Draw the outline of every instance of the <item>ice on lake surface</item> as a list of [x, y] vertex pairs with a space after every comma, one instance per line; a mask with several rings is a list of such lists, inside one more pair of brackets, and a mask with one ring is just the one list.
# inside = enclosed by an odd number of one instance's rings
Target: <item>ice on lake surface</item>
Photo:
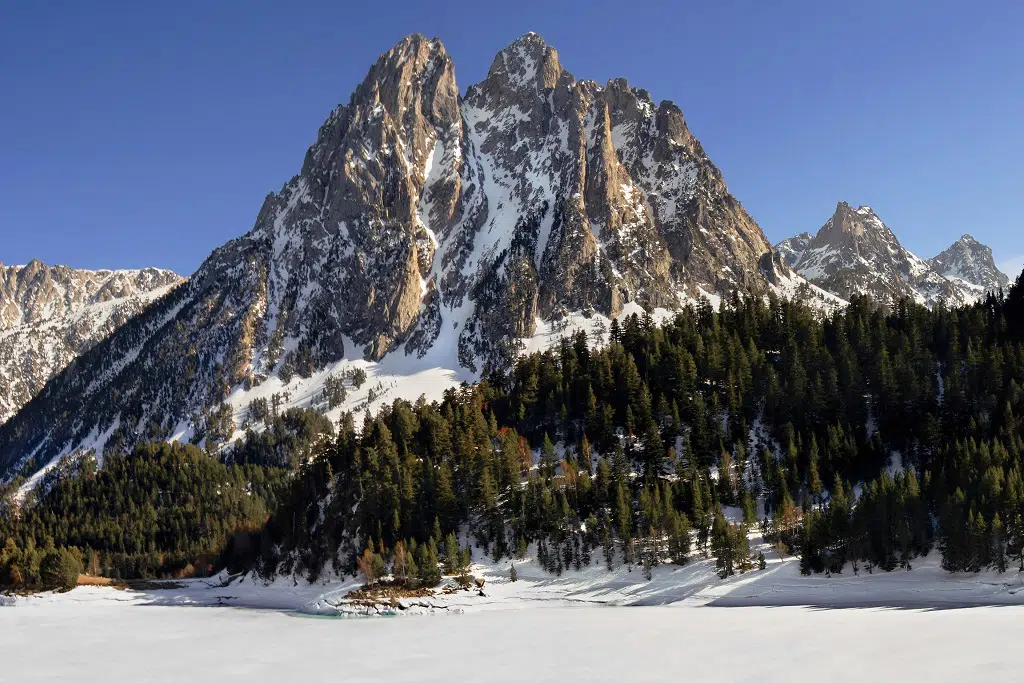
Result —
[[464, 614], [358, 619], [313, 618], [267, 610], [151, 606], [115, 601], [78, 603], [62, 599], [26, 607], [0, 608], [0, 659], [4, 680], [23, 682], [65, 680], [107, 682], [214, 680], [283, 681], [516, 681], [748, 681], [762, 683], [818, 679], [831, 681], [972, 681], [1000, 675], [1015, 681], [1019, 664], [1019, 633], [1024, 607], [996, 607], [926, 610], [877, 609], [819, 609], [800, 607], [672, 608], [656, 607], [555, 607], [499, 610]]
[[695, 555], [687, 566], [659, 565], [649, 581], [627, 567], [592, 566], [553, 577], [529, 559], [516, 562], [518, 581], [510, 582], [511, 560], [475, 562], [472, 573], [486, 579], [486, 593], [440, 590], [433, 598], [414, 598], [399, 617], [317, 618], [301, 614], [338, 614], [346, 610], [344, 597], [362, 582], [352, 577], [329, 577], [315, 584], [284, 576], [268, 584], [246, 576], [199, 579], [161, 587], [122, 590], [83, 585], [68, 593], [22, 596], [0, 609], [0, 683], [50, 680], [121, 682], [214, 680], [271, 681], [487, 681], [616, 681], [729, 681], [774, 682], [976, 681], [1004, 673], [1002, 680], [1017, 680], [1019, 629], [1024, 620], [1024, 573], [948, 574], [941, 569], [938, 552], [915, 560], [913, 571], [801, 576], [798, 561], [769, 556], [766, 568], [720, 580], [711, 559]]

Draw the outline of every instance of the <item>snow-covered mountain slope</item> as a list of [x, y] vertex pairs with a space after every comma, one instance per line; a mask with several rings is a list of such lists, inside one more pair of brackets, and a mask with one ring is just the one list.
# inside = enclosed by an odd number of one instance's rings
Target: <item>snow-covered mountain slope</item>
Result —
[[[965, 278], [954, 279], [945, 275], [956, 273], [959, 264], [972, 278], [988, 272], [981, 267], [980, 250], [973, 260], [949, 256], [941, 263], [921, 259], [905, 248], [892, 231], [868, 206], [854, 208], [845, 202], [839, 202], [834, 214], [814, 236], [804, 233], [780, 242], [776, 248], [790, 266], [810, 282], [846, 300], [857, 294], [868, 296], [884, 305], [891, 305], [904, 297], [929, 307], [943, 301], [947, 306], [958, 306], [973, 302], [979, 297], [978, 287]], [[954, 245], [949, 252], [959, 253]], [[987, 256], [991, 262], [991, 249]]]
[[24, 266], [0, 266], [0, 423], [6, 420], [37, 393], [53, 375], [65, 368], [73, 359], [96, 344], [153, 300], [164, 294], [182, 279], [172, 272], [153, 268], [140, 270], [98, 271], [78, 270], [63, 266], [47, 266], [35, 260]]
[[[533, 33], [497, 53], [485, 80], [460, 95], [452, 61], [439, 41], [411, 35], [378, 59], [349, 101], [332, 111], [306, 155], [300, 172], [265, 201], [251, 232], [215, 250], [188, 282], [135, 318], [56, 379], [39, 399], [0, 429], [0, 475], [32, 459], [36, 467], [82, 447], [122, 448], [147, 439], [188, 439], [215, 447], [248, 421], [250, 401], [268, 396], [284, 403], [354, 409], [428, 385], [430, 394], [510, 362], [535, 335], [566, 320], [618, 316], [630, 305], [671, 311], [701, 295], [716, 298], [730, 292], [809, 292], [826, 307], [839, 300], [805, 283], [773, 251], [764, 234], [726, 187], [722, 176], [689, 130], [680, 109], [618, 79], [603, 85], [577, 80], [561, 66], [556, 51]], [[347, 388], [340, 404], [323, 396], [328, 383]], [[358, 388], [350, 379], [357, 366], [372, 376]], [[409, 376], [422, 378], [412, 384], [397, 381]]]
[[929, 265], [937, 272], [958, 286], [969, 300], [977, 300], [983, 298], [986, 293], [1009, 288], [1010, 278], [996, 267], [991, 248], [979, 242], [969, 234], [965, 234], [942, 253], [928, 260]]

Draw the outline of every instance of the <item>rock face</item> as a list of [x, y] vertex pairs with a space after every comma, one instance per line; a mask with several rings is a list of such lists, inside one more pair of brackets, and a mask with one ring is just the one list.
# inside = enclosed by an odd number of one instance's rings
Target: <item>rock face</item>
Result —
[[53, 375], [62, 370], [75, 358], [108, 336], [114, 330], [180, 281], [180, 277], [169, 271], [157, 269], [106, 271], [77, 270], [64, 266], [47, 266], [35, 260], [24, 266], [0, 266], [0, 423], [6, 420], [37, 393]]
[[809, 233], [805, 232], [786, 239], [775, 245], [775, 249], [782, 257], [785, 262], [792, 267], [798, 263], [802, 255], [807, 249], [814, 237]]
[[921, 259], [902, 246], [896, 236], [868, 206], [854, 208], [845, 202], [839, 202], [834, 214], [813, 237], [805, 233], [779, 243], [776, 247], [792, 268], [813, 284], [844, 299], [848, 299], [857, 294], [868, 296], [883, 305], [890, 306], [904, 297], [929, 307], [943, 301], [947, 306], [958, 306], [975, 300], [956, 283], [946, 278], [929, 262]]
[[270, 378], [307, 377], [343, 357], [418, 359], [477, 373], [506, 364], [541, 320], [555, 320], [567, 313], [615, 315], [627, 304], [674, 309], [704, 292], [764, 291], [803, 282], [776, 257], [761, 230], [732, 195], [673, 103], [655, 104], [648, 93], [617, 79], [601, 85], [576, 79], [562, 67], [555, 50], [530, 33], [497, 54], [485, 80], [460, 95], [452, 61], [439, 41], [411, 35], [378, 59], [349, 101], [332, 111], [306, 155], [300, 173], [266, 199], [251, 232], [215, 250], [194, 276], [84, 356], [48, 386], [41, 397], [0, 429], [0, 473], [22, 465], [31, 454], [37, 465], [86, 445], [115, 448], [152, 438], [207, 439], [229, 393], [261, 386]]
[[986, 293], [1009, 288], [1010, 278], [996, 267], [991, 248], [979, 242], [970, 235], [964, 235], [942, 253], [928, 260], [929, 265], [937, 272], [961, 288], [966, 298], [973, 300], [982, 299]]

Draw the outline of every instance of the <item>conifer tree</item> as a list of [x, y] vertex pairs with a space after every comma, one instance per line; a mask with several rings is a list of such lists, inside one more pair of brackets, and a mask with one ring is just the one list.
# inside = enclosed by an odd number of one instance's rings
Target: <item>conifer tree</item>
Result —
[[1019, 512], [1015, 512], [1012, 517], [1010, 522], [1007, 526], [1007, 552], [1008, 556], [1016, 560], [1019, 572], [1024, 572], [1024, 517]]
[[549, 478], [554, 476], [557, 461], [555, 455], [555, 451], [554, 446], [548, 434], [545, 431], [541, 449], [541, 471], [544, 476]]
[[968, 560], [966, 570], [974, 572], [978, 572], [989, 564], [989, 553], [990, 545], [987, 526], [983, 514], [971, 508], [967, 522], [968, 550]]
[[809, 458], [808, 483], [808, 489], [815, 501], [819, 500], [823, 491], [823, 487], [819, 472], [819, 459], [820, 459], [816, 437], [812, 434], [810, 443]]
[[1006, 532], [998, 512], [994, 514], [991, 526], [990, 537], [991, 548], [990, 550], [991, 564], [998, 572], [1002, 573], [1007, 570], [1007, 555]]
[[605, 563], [608, 571], [612, 571], [614, 567], [615, 552], [609, 523], [605, 522], [602, 526], [602, 546]]
[[461, 565], [460, 549], [457, 538], [454, 532], [450, 532], [445, 539], [444, 548], [444, 557], [442, 562], [445, 575], [458, 575]]

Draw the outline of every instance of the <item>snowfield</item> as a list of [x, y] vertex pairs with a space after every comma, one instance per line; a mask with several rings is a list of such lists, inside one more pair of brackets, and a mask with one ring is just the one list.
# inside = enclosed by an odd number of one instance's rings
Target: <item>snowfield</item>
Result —
[[193, 580], [174, 588], [138, 591], [82, 586], [69, 593], [0, 599], [0, 661], [11, 680], [176, 681], [195, 679], [263, 681], [316, 680], [328, 676], [348, 681], [579, 681], [801, 681], [812, 671], [827, 672], [828, 681], [918, 680], [967, 681], [1002, 675], [1016, 681], [1019, 624], [1024, 614], [1024, 574], [949, 575], [938, 566], [938, 552], [914, 562], [914, 570], [802, 577], [797, 559], [769, 556], [767, 568], [720, 580], [710, 559], [697, 558], [688, 566], [659, 565], [648, 582], [637, 568], [595, 566], [551, 577], [530, 561], [516, 562], [519, 581], [509, 581], [510, 561], [474, 563], [472, 573], [486, 579], [483, 597], [475, 589], [403, 601], [401, 609], [381, 608], [377, 614], [426, 615], [403, 618], [354, 618], [367, 612], [342, 601], [360, 583], [351, 577], [312, 584], [286, 577], [268, 584], [245, 577]]
[[0, 611], [0, 656], [8, 680], [29, 681], [73, 680], [106, 682], [211, 680], [280, 681], [323, 680], [417, 682], [492, 681], [711, 681], [790, 682], [822, 677], [831, 682], [1017, 680], [1020, 608], [980, 608], [921, 611], [872, 609], [818, 610], [803, 608], [671, 609], [649, 608], [594, 609], [566, 607], [419, 618], [357, 619], [310, 618], [270, 611], [168, 607], [134, 607], [122, 601], [60, 599]]
[[84, 586], [67, 593], [0, 598], [0, 661], [11, 680], [180, 681], [203, 677], [253, 681], [317, 680], [327, 676], [356, 681], [556, 681], [801, 681], [812, 671], [827, 672], [828, 681], [918, 680], [967, 681], [1011, 674], [1016, 666], [1019, 624], [1024, 614], [1024, 573], [951, 575], [940, 568], [938, 551], [913, 561], [913, 570], [853, 574], [801, 576], [797, 558], [780, 558], [752, 532], [751, 548], [766, 553], [767, 567], [723, 580], [716, 575], [713, 561], [696, 554], [688, 566], [660, 565], [646, 581], [639, 568], [605, 568], [596, 554], [593, 566], [552, 577], [530, 560], [515, 561], [519, 581], [510, 581], [511, 562], [478, 559], [470, 571], [486, 581], [483, 591], [456, 589], [448, 578], [433, 597], [402, 599], [401, 606], [359, 607], [344, 600], [361, 582], [349, 576], [311, 584], [297, 577], [281, 577], [270, 584], [245, 576], [198, 579], [159, 589], [129, 590]]

